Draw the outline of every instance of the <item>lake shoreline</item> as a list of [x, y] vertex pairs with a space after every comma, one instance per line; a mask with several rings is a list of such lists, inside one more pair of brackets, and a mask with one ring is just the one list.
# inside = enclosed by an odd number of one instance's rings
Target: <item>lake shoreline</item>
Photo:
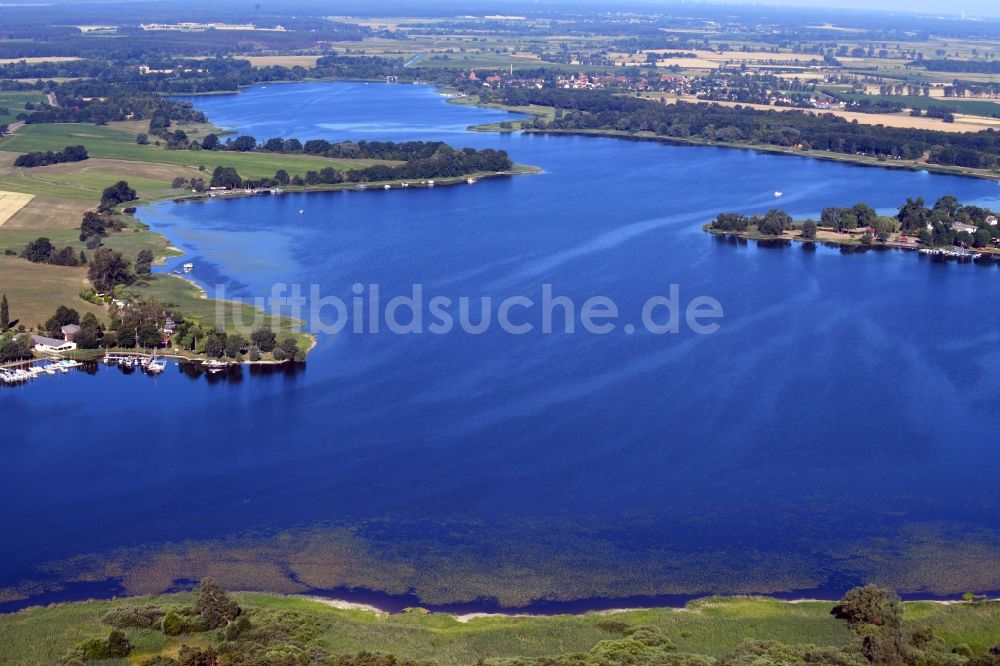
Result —
[[[645, 132], [633, 132], [604, 129], [587, 130], [583, 129], [536, 129], [524, 126], [505, 128], [496, 123], [469, 126], [469, 131], [509, 133], [518, 131], [527, 134], [582, 136], [589, 136], [640, 141], [650, 141], [683, 146], [700, 146], [747, 150], [763, 154], [810, 158], [825, 161], [841, 162], [858, 166], [921, 171], [974, 178], [1000, 182], [1000, 172], [911, 161], [892, 161], [864, 156], [809, 150], [771, 145], [716, 141], [686, 137], [671, 137]], [[515, 107], [494, 102], [483, 103], [478, 98], [471, 104], [481, 108], [507, 111], [513, 114], [531, 114], [535, 117], [541, 116], [522, 107]], [[466, 96], [452, 99], [470, 99]]]
[[[529, 607], [507, 611], [438, 612], [417, 606], [401, 611], [395, 611], [371, 604], [360, 603], [342, 599], [319, 596], [313, 594], [275, 595], [273, 596], [287, 596], [314, 601], [341, 610], [349, 610], [366, 612], [378, 616], [384, 616], [422, 611], [438, 615], [447, 615], [464, 624], [479, 618], [547, 618], [563, 616], [605, 615], [662, 610], [686, 611], [688, 605], [716, 600], [725, 601], [737, 599], [762, 599], [782, 604], [796, 605], [801, 604], [819, 604], [830, 605], [838, 603], [841, 599], [804, 597], [800, 598], [784, 598], [779, 596], [746, 594], [738, 595], [712, 595], [694, 596], [682, 604], [668, 605], [621, 606], [606, 608], [597, 608], [565, 612], [532, 612]], [[934, 604], [949, 605], [966, 604], [970, 605], [1000, 601], [1000, 597], [987, 595], [988, 598], [970, 601], [959, 598], [925, 598], [917, 597], [909, 598], [903, 595], [901, 600], [905, 604]]]
[[646, 134], [623, 132], [612, 130], [573, 130], [533, 129], [519, 129], [526, 134], [583, 136], [611, 138], [639, 141], [652, 141], [673, 145], [698, 146], [745, 150], [763, 154], [805, 158], [849, 164], [862, 167], [895, 169], [918, 172], [925, 171], [931, 173], [972, 178], [991, 181], [1000, 181], [1000, 172], [994, 172], [914, 162], [880, 160], [868, 157], [834, 153], [826, 153], [774, 146], [733, 143]]
[[[238, 189], [209, 191], [180, 195], [151, 201], [146, 205], [168, 201], [177, 202], [215, 200], [227, 200], [267, 195], [303, 194], [345, 192], [372, 192], [405, 189], [429, 189], [435, 187], [448, 187], [466, 184], [474, 184], [481, 180], [506, 178], [524, 175], [534, 175], [544, 172], [541, 168], [528, 165], [515, 165], [511, 170], [496, 172], [479, 172], [458, 176], [437, 179], [411, 180], [373, 181], [361, 183], [347, 183], [293, 186], [282, 186], [278, 188], [264, 188], [256, 190]], [[165, 234], [160, 234], [169, 240]]]
[[[422, 604], [406, 595], [398, 595], [367, 590], [338, 590], [347, 594], [324, 595], [321, 591], [286, 593], [257, 590], [231, 590], [234, 595], [257, 595], [274, 599], [300, 599], [317, 603], [337, 610], [361, 612], [384, 618], [410, 614], [448, 616], [463, 624], [479, 619], [579, 617], [589, 615], [611, 615], [666, 610], [683, 613], [692, 605], [740, 600], [757, 600], [790, 605], [812, 604], [833, 605], [841, 600], [836, 596], [800, 596], [799, 592], [784, 594], [717, 594], [659, 595], [652, 597], [607, 598], [558, 601], [539, 600], [525, 606], [508, 608], [485, 604], [485, 600], [447, 604]], [[101, 589], [98, 595], [85, 594], [61, 600], [57, 598], [39, 602], [8, 602], [0, 605], [0, 616], [12, 615], [37, 609], [121, 600], [135, 600], [169, 597], [190, 594], [190, 590], [172, 590], [160, 593], [133, 595], [121, 595], [111, 586], [98, 585]], [[974, 600], [963, 599], [960, 595], [932, 596], [921, 594], [899, 594], [903, 604], [970, 605], [1000, 602], [1000, 591], [981, 594]], [[398, 600], [398, 603], [387, 603], [371, 597]]]

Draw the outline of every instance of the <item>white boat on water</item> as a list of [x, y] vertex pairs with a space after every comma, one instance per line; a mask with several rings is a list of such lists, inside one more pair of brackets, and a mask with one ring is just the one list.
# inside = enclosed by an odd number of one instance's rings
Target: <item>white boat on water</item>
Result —
[[783, 192], [779, 191], [775, 191], [774, 193], [774, 197], [777, 198], [779, 198], [783, 196]]
[[227, 368], [229, 364], [223, 361], [216, 360], [212, 359], [213, 360], [206, 360], [202, 362], [202, 366], [210, 373], [215, 373], [220, 372]]
[[150, 361], [146, 367], [147, 372], [154, 374], [158, 374], [164, 370], [165, 370], [167, 366], [165, 362], [161, 360], [155, 359]]

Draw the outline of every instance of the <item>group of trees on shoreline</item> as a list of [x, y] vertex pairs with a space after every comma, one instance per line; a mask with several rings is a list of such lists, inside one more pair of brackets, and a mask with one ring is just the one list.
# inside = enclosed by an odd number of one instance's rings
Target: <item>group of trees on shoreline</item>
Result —
[[814, 239], [820, 228], [842, 233], [862, 229], [861, 242], [887, 241], [896, 233], [917, 237], [922, 244], [935, 247], [952, 246], [983, 248], [996, 244], [1000, 236], [997, 214], [986, 208], [962, 204], [953, 196], [947, 195], [938, 199], [932, 207], [927, 207], [922, 197], [907, 199], [895, 216], [881, 216], [867, 203], [859, 203], [849, 207], [828, 207], [823, 209], [819, 221], [811, 220], [796, 224], [784, 210], [772, 209], [765, 214], [749, 216], [739, 213], [720, 213], [710, 224], [711, 228], [720, 231], [742, 234], [754, 231], [758, 234], [776, 237], [791, 229], [800, 229], [804, 238]]
[[[164, 343], [164, 326], [168, 318], [175, 319], [175, 326], [171, 342], [177, 348], [215, 358], [238, 360], [260, 361], [266, 353], [276, 361], [304, 362], [305, 353], [291, 335], [280, 339], [268, 325], [254, 329], [248, 338], [236, 333], [229, 334], [214, 327], [204, 325], [198, 320], [169, 310], [155, 299], [134, 297], [123, 293], [122, 304], [111, 308], [108, 325], [103, 325], [93, 313], [80, 314], [76, 309], [60, 305], [50, 318], [35, 327], [38, 332], [49, 337], [60, 338], [62, 327], [71, 324], [80, 325], [80, 331], [74, 339], [80, 349], [119, 348], [148, 349], [162, 347]], [[7, 338], [0, 338], [0, 359], [31, 358], [30, 335], [26, 344], [8, 344]]]
[[10, 320], [10, 305], [6, 294], [0, 294], [0, 363], [32, 357], [32, 338], [25, 332], [26, 328], [19, 324], [19, 320]]
[[263, 326], [253, 329], [248, 337], [238, 333], [230, 333], [211, 326], [206, 326], [194, 318], [183, 318], [177, 324], [171, 343], [177, 348], [206, 355], [211, 358], [220, 359], [224, 358], [236, 361], [248, 360], [252, 362], [260, 362], [265, 354], [270, 354], [273, 360], [281, 362], [285, 361], [304, 362], [306, 357], [305, 351], [300, 349], [294, 337], [288, 335], [279, 340], [277, 335], [270, 326]]
[[408, 161], [416, 159], [428, 159], [434, 157], [443, 149], [452, 148], [442, 141], [412, 141], [402, 142], [361, 140], [356, 142], [347, 140], [334, 142], [323, 139], [310, 139], [303, 141], [296, 138], [285, 139], [276, 137], [261, 141], [251, 135], [239, 135], [224, 142], [215, 134], [207, 134], [198, 145], [203, 150], [227, 150], [237, 152], [260, 152], [290, 154], [300, 154], [337, 159], [360, 159], [390, 161]]
[[324, 141], [315, 150], [323, 149], [325, 156], [365, 155], [367, 159], [402, 160], [402, 164], [377, 164], [356, 169], [340, 170], [330, 167], [308, 171], [303, 175], [290, 175], [284, 170], [278, 170], [272, 178], [245, 179], [232, 167], [218, 166], [213, 171], [208, 187], [232, 189], [246, 187], [312, 186], [326, 184], [380, 182], [396, 180], [410, 180], [459, 177], [475, 173], [502, 172], [512, 168], [513, 163], [506, 151], [489, 149], [478, 150], [471, 148], [457, 149], [440, 142], [411, 142], [403, 145], [387, 142], [330, 144]]
[[[369, 182], [402, 179], [419, 179], [460, 176], [480, 172], [499, 172], [509, 170], [514, 164], [505, 150], [463, 148], [459, 150], [441, 141], [417, 141], [401, 142], [379, 141], [348, 141], [332, 142], [321, 139], [300, 140], [275, 137], [262, 142], [249, 135], [242, 135], [222, 141], [214, 134], [208, 134], [200, 143], [192, 142], [191, 148], [213, 151], [259, 152], [308, 155], [333, 159], [374, 160], [404, 163], [395, 165], [373, 165], [369, 167], [334, 172], [330, 167], [301, 175], [301, 182], [293, 182], [294, 176], [286, 178], [287, 172], [279, 171], [272, 180], [278, 185], [300, 185], [333, 184], [341, 182]], [[215, 170], [210, 187], [238, 187], [244, 182], [233, 177], [235, 169], [222, 167]]]

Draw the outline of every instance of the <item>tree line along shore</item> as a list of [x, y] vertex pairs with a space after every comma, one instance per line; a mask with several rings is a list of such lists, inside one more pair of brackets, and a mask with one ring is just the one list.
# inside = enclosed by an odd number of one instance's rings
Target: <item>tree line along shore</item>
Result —
[[776, 666], [813, 663], [818, 666], [996, 666], [1000, 661], [1000, 603], [970, 593], [958, 602], [902, 602], [892, 591], [872, 584], [849, 590], [839, 602], [813, 601], [789, 602], [763, 597], [710, 598], [694, 601], [681, 608], [657, 608], [564, 615], [473, 615], [458, 617], [415, 607], [393, 614], [320, 599], [249, 593], [231, 594], [207, 578], [193, 592], [34, 607], [0, 617], [1, 663], [29, 666], [54, 663], [70, 666], [98, 663], [148, 666], [313, 665], [346, 666], [395, 666], [479, 664], [486, 666]]

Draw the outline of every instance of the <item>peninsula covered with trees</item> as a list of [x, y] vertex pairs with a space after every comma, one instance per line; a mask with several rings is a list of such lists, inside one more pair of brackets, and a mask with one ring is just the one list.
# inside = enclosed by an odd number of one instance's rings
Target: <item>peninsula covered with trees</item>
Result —
[[775, 208], [761, 215], [747, 215], [736, 212], [722, 213], [705, 226], [705, 230], [718, 234], [732, 234], [748, 238], [798, 240], [808, 242], [822, 241], [845, 245], [883, 246], [968, 257], [988, 255], [1000, 259], [1000, 227], [997, 213], [982, 207], [962, 204], [953, 196], [945, 195], [929, 207], [921, 197], [907, 199], [895, 215], [881, 215], [867, 203], [858, 203], [849, 207], [828, 207], [823, 209], [818, 220], [810, 219], [796, 221], [785, 211]]
[[479, 150], [471, 148], [456, 149], [440, 141], [416, 141], [403, 143], [362, 141], [355, 143], [349, 141], [334, 143], [324, 140], [306, 140], [273, 138], [259, 144], [254, 136], [240, 135], [223, 143], [213, 134], [208, 134], [194, 150], [227, 150], [244, 153], [251, 152], [308, 155], [337, 159], [360, 160], [376, 160], [384, 162], [360, 168], [340, 170], [330, 167], [308, 170], [303, 174], [290, 174], [285, 170], [276, 171], [274, 176], [255, 179], [245, 179], [232, 167], [217, 167], [213, 172], [208, 187], [231, 189], [241, 187], [255, 188], [284, 186], [307, 187], [325, 185], [463, 177], [474, 174], [484, 176], [509, 172], [515, 166], [506, 151], [490, 149]]

